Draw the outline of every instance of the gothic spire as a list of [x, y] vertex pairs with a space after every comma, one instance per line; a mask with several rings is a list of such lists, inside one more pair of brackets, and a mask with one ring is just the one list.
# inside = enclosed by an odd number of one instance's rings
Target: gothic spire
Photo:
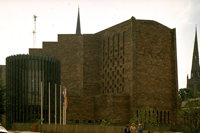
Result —
[[76, 34], [79, 35], [81, 34], [81, 29], [80, 20], [79, 7], [78, 8], [78, 14], [77, 21]]
[[199, 58], [198, 45], [197, 30], [197, 26], [195, 32], [195, 36], [194, 47], [193, 52], [192, 67], [191, 73], [192, 75], [190, 76], [195, 77], [199, 77], [200, 75], [199, 71], [200, 72], [199, 62]]

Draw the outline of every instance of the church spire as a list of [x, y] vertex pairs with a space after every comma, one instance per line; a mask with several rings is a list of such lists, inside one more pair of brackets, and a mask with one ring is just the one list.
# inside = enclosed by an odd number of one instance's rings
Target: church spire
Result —
[[81, 29], [80, 20], [79, 7], [78, 8], [78, 14], [77, 21], [76, 34], [79, 35], [81, 34]]
[[192, 65], [191, 76], [194, 77], [199, 77], [200, 75], [199, 71], [200, 72], [199, 62], [199, 58], [198, 45], [197, 31], [197, 27], [196, 26], [195, 35], [194, 47], [193, 54]]

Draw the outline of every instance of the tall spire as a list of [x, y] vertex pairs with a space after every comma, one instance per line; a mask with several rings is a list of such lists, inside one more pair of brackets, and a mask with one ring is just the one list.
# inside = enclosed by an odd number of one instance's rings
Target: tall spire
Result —
[[194, 48], [193, 53], [192, 65], [191, 76], [193, 77], [200, 77], [200, 73], [199, 60], [198, 44], [197, 31], [197, 27], [196, 25], [195, 34]]
[[77, 21], [76, 34], [79, 35], [81, 34], [81, 29], [80, 20], [79, 7], [78, 8], [78, 14]]

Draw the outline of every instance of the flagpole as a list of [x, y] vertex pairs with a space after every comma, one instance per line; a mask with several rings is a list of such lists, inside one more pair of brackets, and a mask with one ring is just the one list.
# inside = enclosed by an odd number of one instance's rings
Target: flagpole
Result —
[[43, 123], [43, 94], [42, 81], [41, 83], [41, 90], [40, 88], [41, 92], [41, 126]]
[[43, 90], [42, 81], [41, 83], [41, 89], [40, 87], [41, 91], [41, 132], [44, 132], [42, 131], [43, 129], [42, 130], [43, 118]]
[[60, 87], [60, 111], [59, 109], [60, 113], [60, 125], [61, 123], [61, 84]]
[[[64, 112], [65, 106], [65, 100], [63, 100], [63, 126], [64, 124], [65, 118], [64, 120], [65, 116], [65, 110]], [[63, 89], [63, 94], [64, 96], [63, 97], [65, 98], [65, 91]]]
[[55, 124], [57, 124], [57, 84], [55, 84]]
[[63, 101], [63, 126], [65, 123], [65, 98], [66, 94], [65, 93], [65, 89], [63, 89], [64, 100]]
[[66, 87], [65, 89], [65, 125], [66, 123], [66, 110], [67, 106], [66, 104], [67, 100], [66, 102], [67, 98]]
[[50, 81], [48, 84], [49, 96], [49, 113], [48, 111], [49, 117], [49, 125], [50, 123], [50, 117], [51, 119], [50, 114]]

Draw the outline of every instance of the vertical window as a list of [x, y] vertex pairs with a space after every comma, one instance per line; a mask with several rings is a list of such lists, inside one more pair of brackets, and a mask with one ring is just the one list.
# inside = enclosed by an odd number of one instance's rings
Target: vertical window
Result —
[[166, 123], [166, 111], [164, 111], [164, 123]]
[[110, 40], [108, 36], [107, 48], [108, 46], [107, 50], [108, 52], [108, 56], [107, 56], [109, 60], [109, 45], [110, 47], [109, 43], [110, 45]]
[[126, 32], [124, 30], [123, 35], [123, 56], [124, 54], [124, 48], [125, 44]]
[[157, 109], [157, 113], [156, 118], [158, 124], [159, 122], [159, 114]]
[[119, 44], [120, 34], [118, 34], [118, 40], [117, 44], [118, 54], [118, 58], [119, 56]]
[[137, 119], [139, 115], [138, 109], [136, 112]]
[[160, 123], [162, 123], [162, 111], [160, 111]]
[[168, 123], [170, 123], [170, 112], [168, 110], [168, 116], [167, 114], [168, 118]]
[[113, 43], [112, 47], [113, 51], [112, 49], [113, 53], [113, 61], [114, 59], [114, 47], [115, 43], [114, 45], [115, 39], [115, 35], [113, 35], [113, 40], [112, 45]]
[[103, 40], [103, 62], [105, 59], [105, 40]]

